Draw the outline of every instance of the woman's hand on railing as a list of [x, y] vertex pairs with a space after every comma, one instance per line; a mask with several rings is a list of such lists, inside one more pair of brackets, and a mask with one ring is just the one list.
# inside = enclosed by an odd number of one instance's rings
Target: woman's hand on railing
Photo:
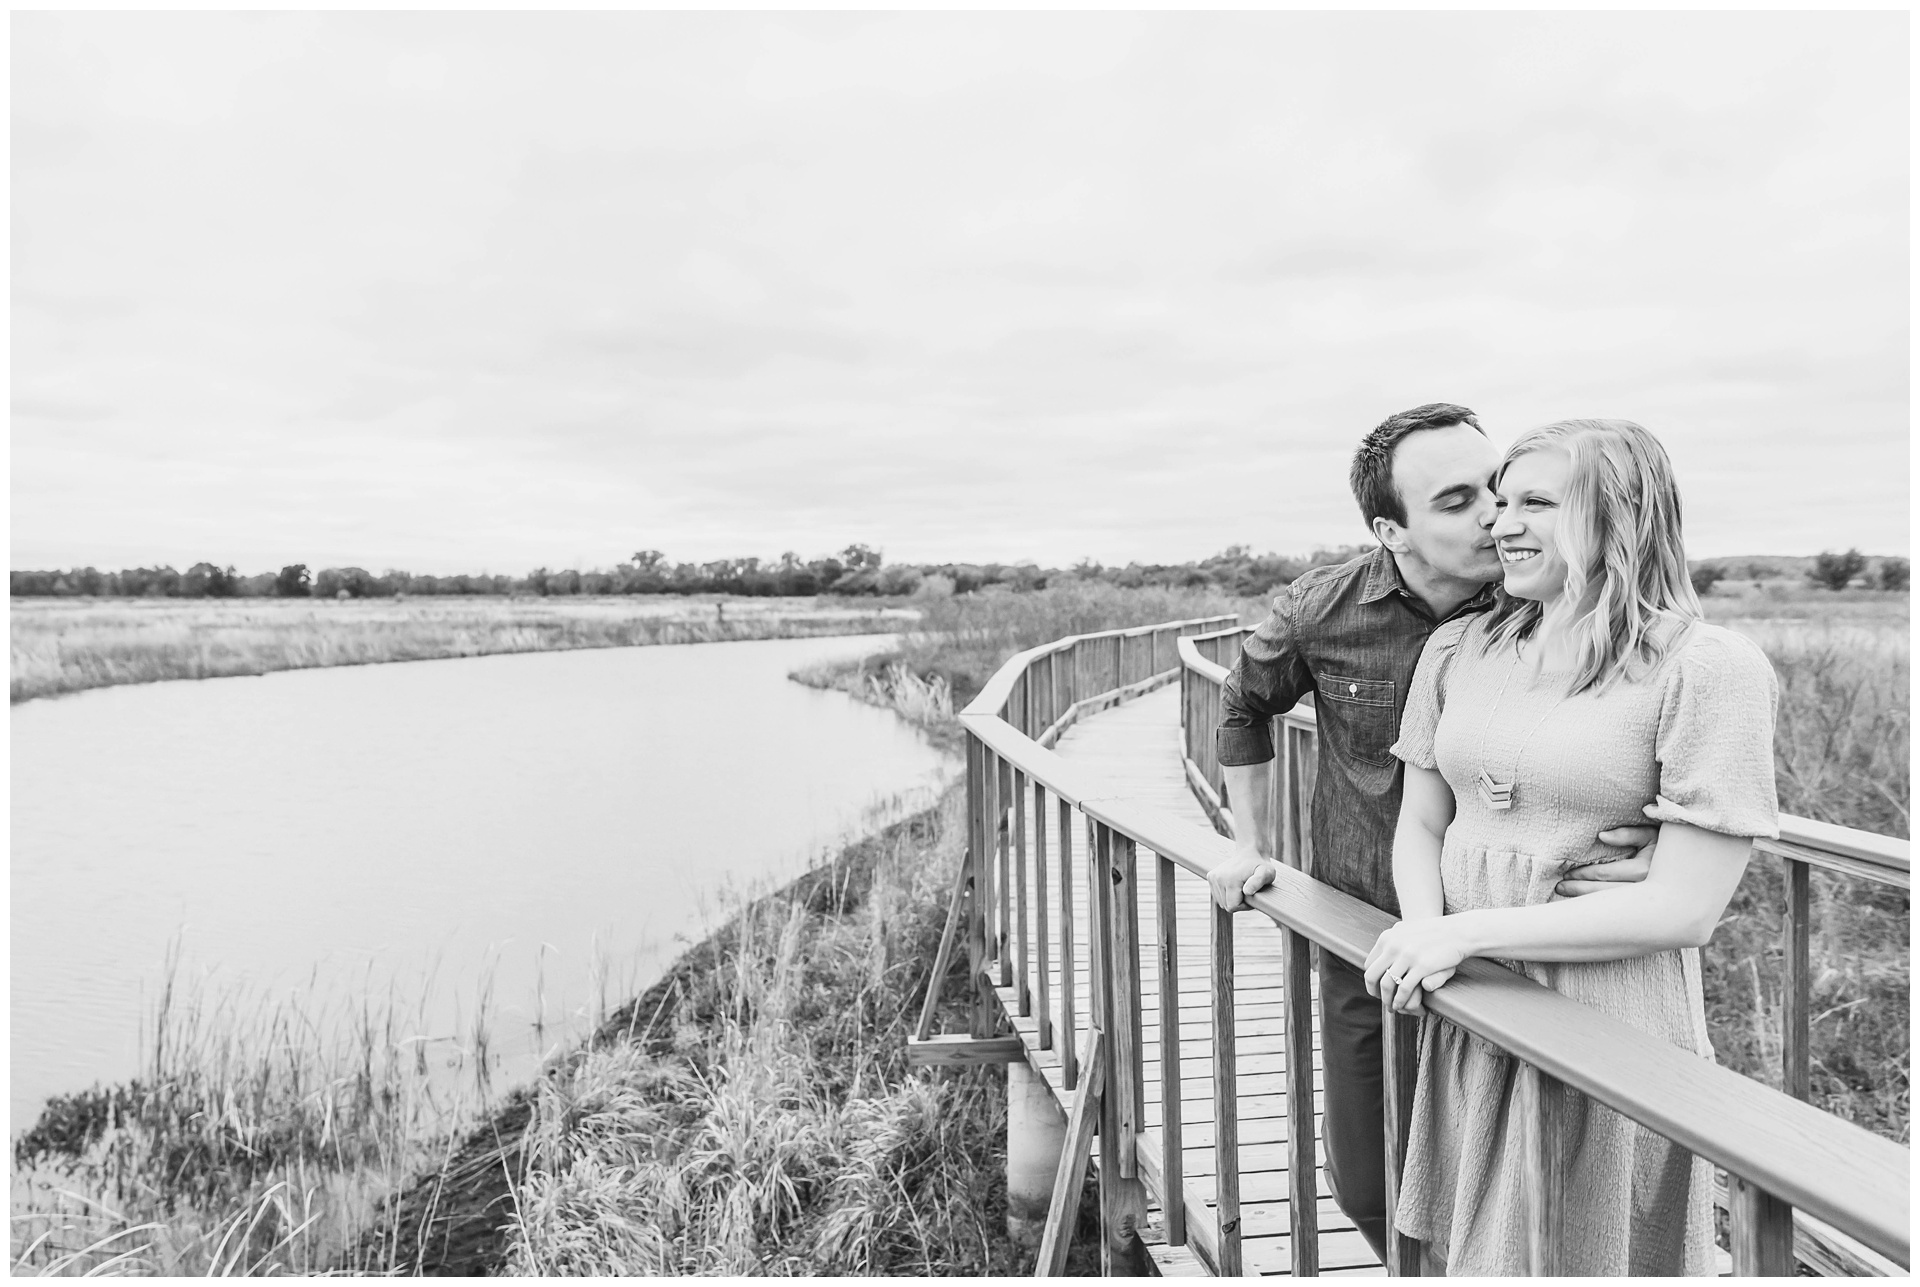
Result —
[[1215, 902], [1223, 909], [1229, 911], [1246, 910], [1249, 906], [1247, 897], [1272, 884], [1278, 864], [1273, 860], [1261, 857], [1256, 853], [1242, 854], [1237, 852], [1232, 859], [1215, 867], [1207, 876]]
[[1459, 965], [1469, 954], [1465, 940], [1446, 916], [1401, 920], [1380, 934], [1365, 963], [1365, 984], [1369, 993], [1389, 1001], [1396, 1013], [1415, 1014], [1422, 1012], [1424, 993], [1439, 988], [1451, 978]]

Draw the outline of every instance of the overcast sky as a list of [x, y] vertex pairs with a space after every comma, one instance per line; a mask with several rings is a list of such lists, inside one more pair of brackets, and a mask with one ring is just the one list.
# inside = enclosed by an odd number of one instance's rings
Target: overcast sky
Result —
[[1344, 475], [1353, 441], [1387, 413], [1433, 399], [1472, 405], [1500, 445], [1534, 424], [1571, 415], [1629, 416], [1660, 434], [1681, 472], [1692, 555], [1908, 550], [1908, 18], [1905, 14], [737, 14], [13, 14], [12, 567], [219, 561], [252, 573], [293, 561], [438, 572], [608, 565], [643, 547], [680, 559], [824, 552], [861, 540], [901, 560], [1180, 561], [1237, 543], [1289, 552], [1365, 539]]

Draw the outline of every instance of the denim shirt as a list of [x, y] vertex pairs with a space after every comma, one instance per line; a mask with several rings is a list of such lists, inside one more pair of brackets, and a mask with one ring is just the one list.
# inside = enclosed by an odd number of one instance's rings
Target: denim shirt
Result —
[[[1275, 758], [1269, 722], [1311, 692], [1316, 710], [1318, 763], [1309, 815], [1311, 875], [1396, 916], [1400, 911], [1392, 880], [1391, 854], [1401, 798], [1402, 765], [1391, 753], [1410, 683], [1425, 642], [1440, 622], [1405, 586], [1390, 552], [1382, 547], [1349, 563], [1310, 570], [1274, 599], [1270, 616], [1247, 638], [1223, 688], [1223, 716], [1215, 737], [1221, 765], [1255, 765]], [[1491, 607], [1495, 590], [1490, 584], [1446, 619]]]

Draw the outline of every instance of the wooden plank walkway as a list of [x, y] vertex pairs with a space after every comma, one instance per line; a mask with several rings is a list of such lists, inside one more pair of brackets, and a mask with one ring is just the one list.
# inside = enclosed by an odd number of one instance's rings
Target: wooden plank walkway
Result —
[[[1290, 1236], [1281, 936], [1263, 916], [1243, 915], [1235, 918], [1235, 981], [1243, 1250], [1246, 1273], [1272, 1275], [1291, 1272]], [[1054, 749], [1137, 799], [1207, 827], [1211, 825], [1184, 780], [1179, 726], [1179, 686], [1170, 685], [1080, 721], [1067, 730]], [[1210, 908], [1205, 882], [1183, 871], [1176, 878], [1180, 1019], [1182, 1155], [1190, 1200], [1207, 1204], [1207, 1227], [1214, 1227], [1215, 1145], [1208, 972]], [[1143, 849], [1137, 859], [1141, 937], [1142, 1029], [1146, 1060], [1143, 1162], [1156, 1171], [1162, 1147], [1158, 954], [1154, 932], [1156, 856]], [[1330, 1276], [1385, 1274], [1358, 1231], [1329, 1198], [1324, 1169], [1316, 1177], [1321, 1273]], [[1076, 864], [1072, 911], [1077, 952], [1072, 982], [1080, 1032], [1084, 1033], [1091, 1007], [1085, 819], [1078, 819], [1070, 850]], [[1037, 943], [1038, 881], [1048, 880], [1050, 917], [1057, 926], [1060, 910], [1058, 808], [1049, 798], [1044, 853], [1034, 842], [1040, 830], [1028, 809], [1028, 943]], [[1039, 1050], [1038, 984], [1030, 992], [1030, 1015], [1021, 1015], [1018, 985], [996, 990], [1027, 1050], [1029, 1064], [1045, 1077], [1065, 1110], [1070, 1100], [1058, 1049]], [[1147, 1245], [1163, 1275], [1202, 1275], [1208, 1271], [1191, 1250], [1166, 1246], [1162, 1214], [1152, 1211]], [[1060, 1022], [1062, 977], [1057, 947], [1047, 975], [1055, 1026]], [[1318, 1070], [1319, 1026], [1316, 1006], [1314, 1050]]]

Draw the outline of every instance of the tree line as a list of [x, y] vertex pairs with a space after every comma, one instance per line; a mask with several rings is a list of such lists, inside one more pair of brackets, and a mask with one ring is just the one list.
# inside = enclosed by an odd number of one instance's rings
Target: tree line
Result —
[[[390, 569], [376, 575], [363, 568], [289, 565], [276, 571], [240, 576], [233, 567], [200, 562], [181, 572], [168, 565], [107, 571], [94, 568], [9, 572], [12, 596], [103, 596], [189, 598], [376, 598], [415, 595], [561, 596], [653, 594], [767, 596], [893, 596], [963, 594], [995, 585], [1022, 592], [1067, 579], [1103, 581], [1124, 588], [1213, 588], [1238, 597], [1266, 595], [1288, 584], [1311, 567], [1348, 560], [1371, 547], [1358, 545], [1316, 550], [1307, 555], [1256, 554], [1240, 544], [1203, 559], [1182, 563], [1105, 566], [1088, 559], [1066, 569], [1047, 569], [1032, 563], [887, 563], [879, 550], [857, 543], [831, 555], [805, 561], [791, 551], [774, 560], [739, 558], [696, 563], [671, 561], [658, 550], [642, 550], [609, 569], [535, 569], [519, 577], [484, 573], [435, 576]], [[1869, 575], [1868, 557], [1851, 549], [1844, 554], [1822, 553], [1805, 568], [1807, 579], [1833, 590], [1863, 582], [1881, 589], [1905, 590], [1910, 578], [1908, 559], [1881, 557]], [[1693, 584], [1704, 594], [1719, 580], [1778, 574], [1772, 568], [1726, 560], [1703, 560], [1692, 565]]]
[[1122, 587], [1213, 587], [1238, 596], [1261, 595], [1289, 583], [1310, 567], [1350, 559], [1367, 547], [1322, 548], [1306, 555], [1255, 554], [1238, 544], [1205, 559], [1183, 563], [1106, 566], [1088, 559], [1067, 569], [1043, 568], [1033, 563], [887, 563], [879, 550], [855, 543], [834, 554], [806, 560], [791, 551], [771, 560], [749, 557], [703, 562], [673, 562], [658, 550], [641, 550], [609, 569], [534, 569], [521, 577], [486, 573], [434, 576], [392, 569], [376, 574], [359, 567], [310, 568], [302, 563], [252, 575], [238, 574], [233, 566], [198, 562], [182, 573], [171, 566], [105, 570], [93, 567], [9, 572], [12, 596], [102, 596], [188, 598], [376, 598], [415, 595], [557, 596], [654, 594], [768, 596], [962, 594], [997, 585], [1018, 592], [1069, 579], [1104, 581]]

